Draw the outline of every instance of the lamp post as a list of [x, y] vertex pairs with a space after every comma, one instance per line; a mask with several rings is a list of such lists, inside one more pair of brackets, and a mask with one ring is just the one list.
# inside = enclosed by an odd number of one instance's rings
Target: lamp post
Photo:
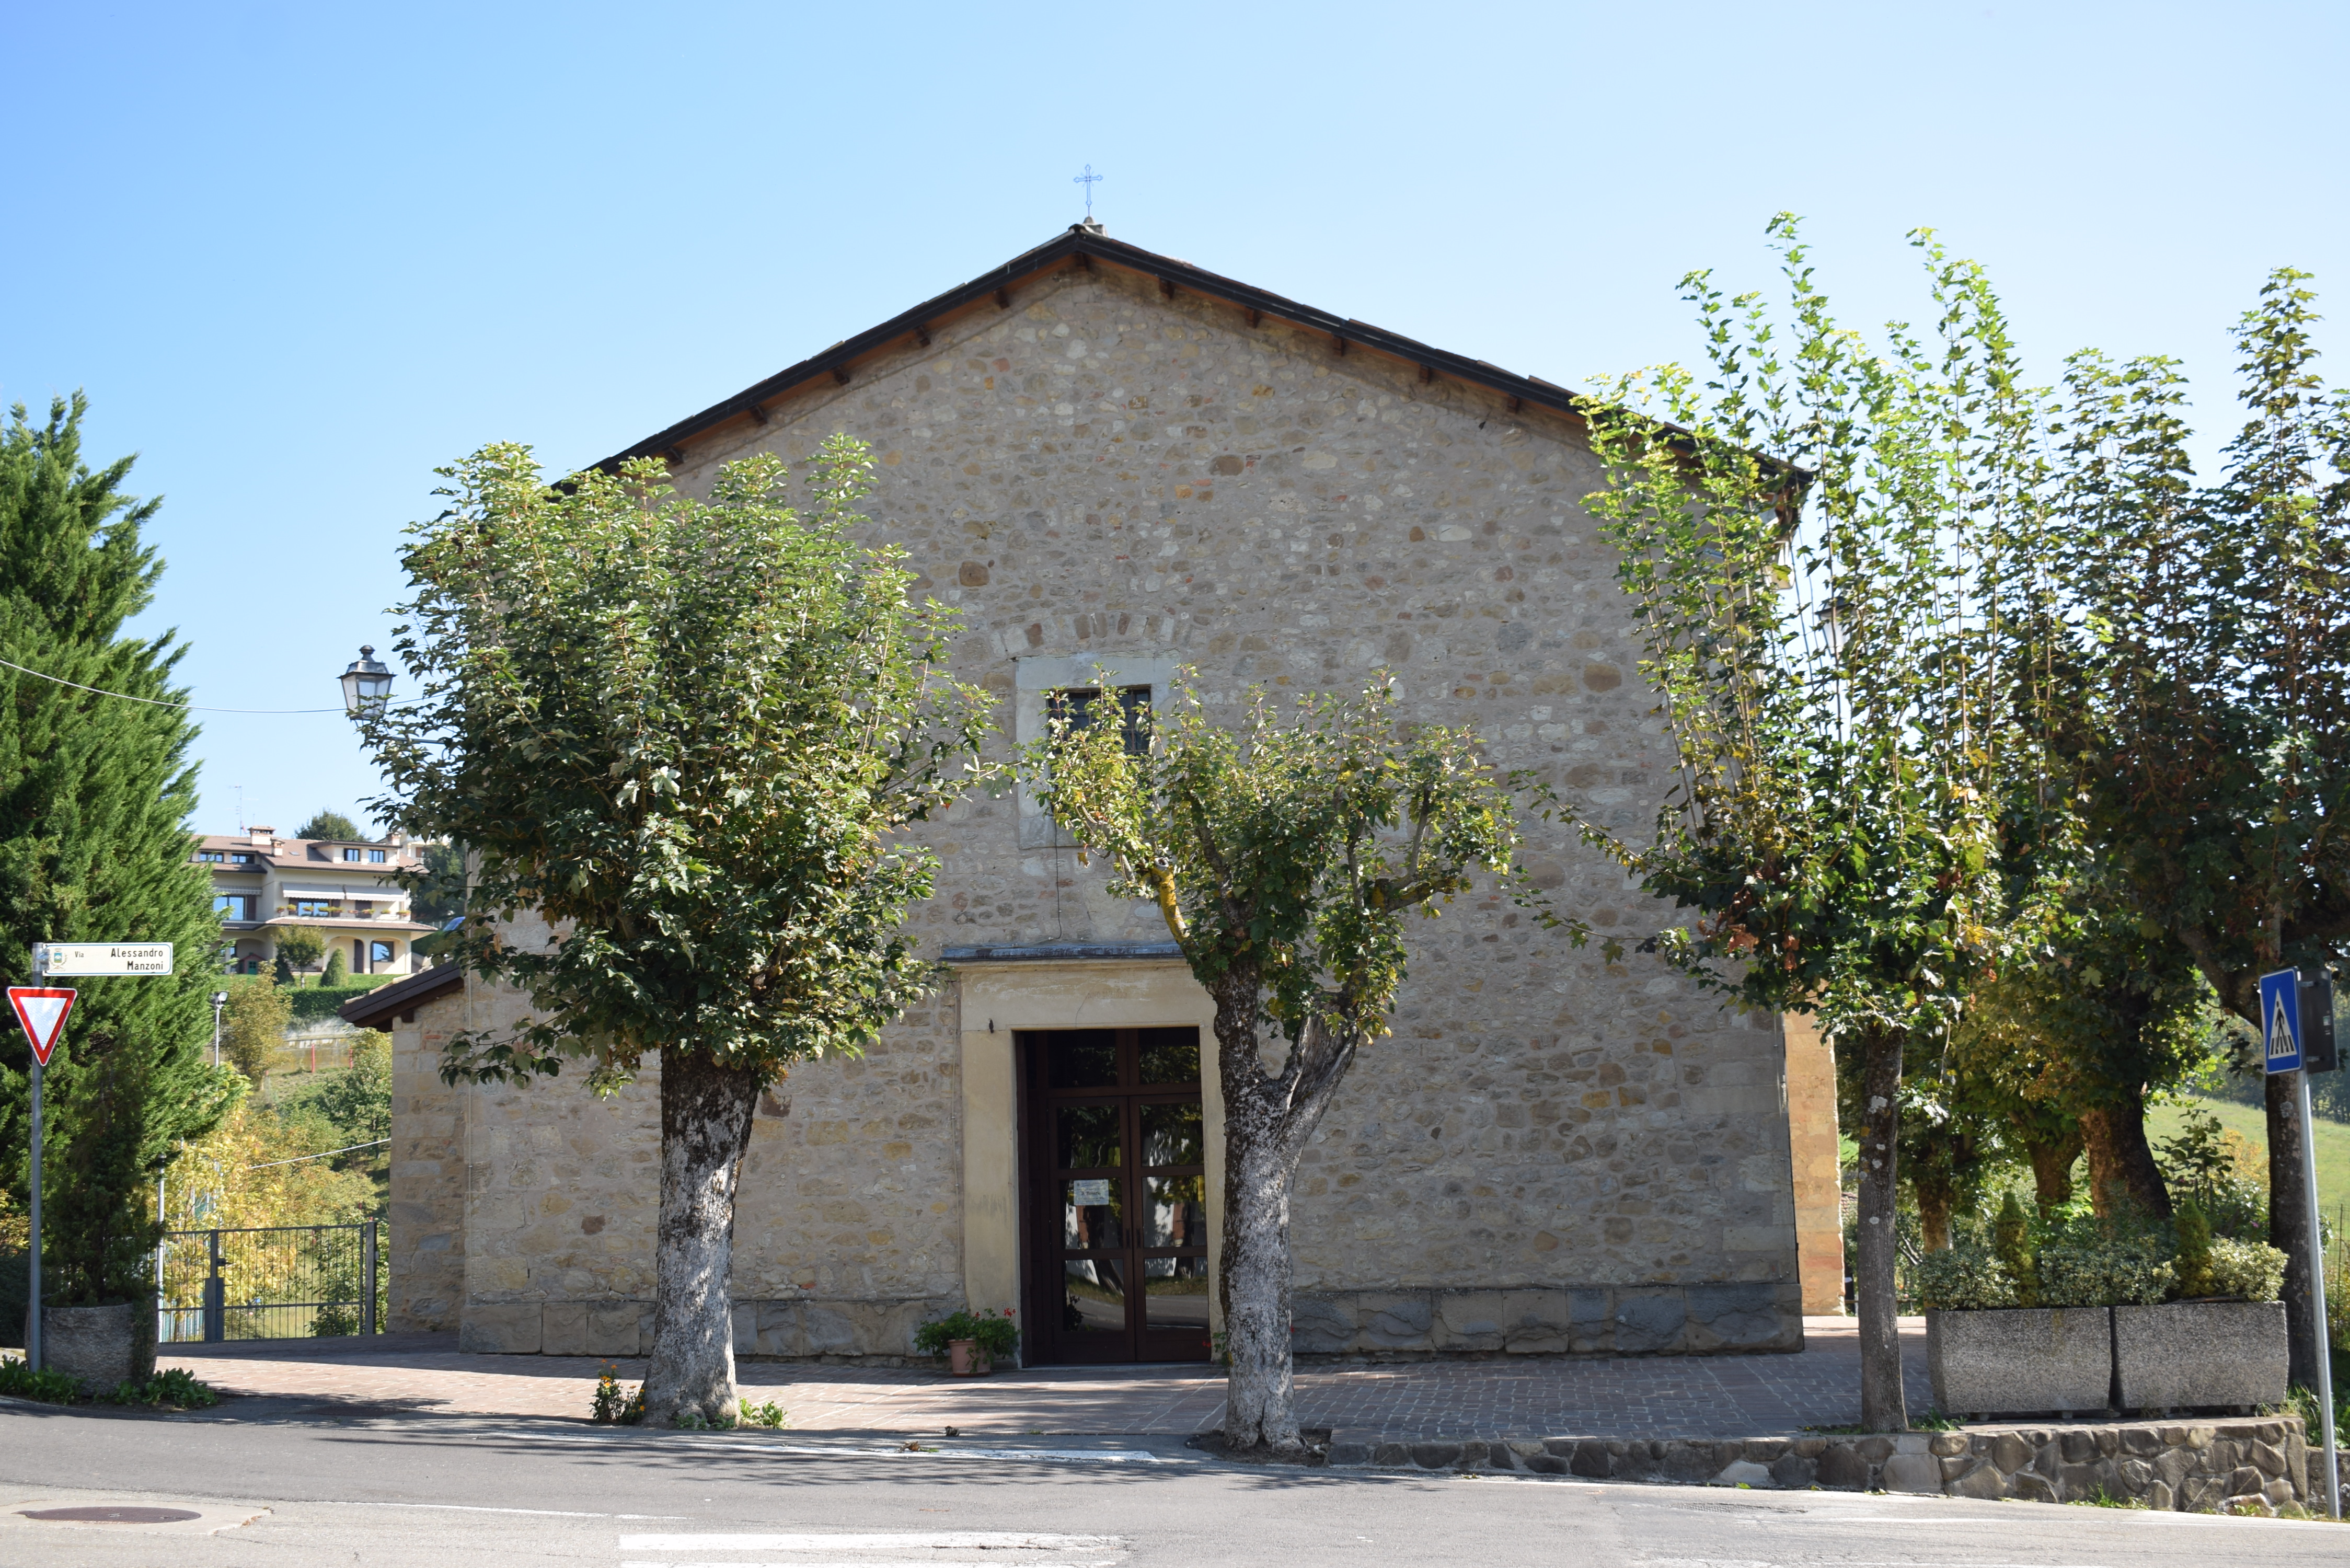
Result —
[[394, 678], [389, 667], [375, 659], [373, 647], [363, 645], [359, 650], [360, 658], [350, 664], [339, 678], [347, 713], [355, 717], [380, 710], [390, 696]]
[[210, 998], [214, 1014], [214, 1044], [213, 1064], [217, 1069], [221, 1064], [222, 1044], [222, 1015], [224, 1007], [230, 999], [230, 994], [224, 991], [215, 991]]

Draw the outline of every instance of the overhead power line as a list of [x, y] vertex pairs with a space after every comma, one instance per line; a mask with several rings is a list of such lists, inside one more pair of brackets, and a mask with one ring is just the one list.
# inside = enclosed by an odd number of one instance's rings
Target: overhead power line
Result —
[[184, 711], [245, 714], [283, 715], [345, 712], [344, 707], [299, 710], [256, 710], [214, 707], [169, 701], [111, 691], [71, 681], [0, 658], [0, 666], [73, 689], [116, 699]]

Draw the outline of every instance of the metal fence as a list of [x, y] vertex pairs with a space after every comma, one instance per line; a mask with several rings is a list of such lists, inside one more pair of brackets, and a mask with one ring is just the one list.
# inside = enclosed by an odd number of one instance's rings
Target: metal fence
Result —
[[378, 1220], [351, 1224], [175, 1231], [167, 1235], [159, 1262], [158, 1337], [159, 1343], [313, 1337], [377, 1333], [380, 1324], [384, 1279], [380, 1264]]

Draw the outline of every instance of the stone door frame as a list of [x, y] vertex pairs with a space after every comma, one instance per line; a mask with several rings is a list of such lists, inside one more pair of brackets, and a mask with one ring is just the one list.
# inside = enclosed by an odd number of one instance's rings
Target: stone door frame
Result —
[[1220, 1252], [1223, 1175], [1223, 1117], [1213, 1029], [1214, 1003], [1180, 958], [1030, 958], [1016, 950], [996, 950], [984, 958], [950, 960], [958, 971], [962, 1089], [963, 1270], [966, 1303], [975, 1314], [1021, 1308], [1025, 1250], [1022, 1218], [1020, 1096], [1014, 1031], [1192, 1025], [1200, 1029], [1211, 1329], [1220, 1325]]

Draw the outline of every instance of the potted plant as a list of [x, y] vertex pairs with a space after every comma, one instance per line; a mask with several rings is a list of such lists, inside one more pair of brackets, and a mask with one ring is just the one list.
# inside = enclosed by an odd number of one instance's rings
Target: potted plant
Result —
[[[1958, 1415], [1986, 1415], [2102, 1410], [2108, 1403], [2111, 1376], [2110, 1320], [2103, 1303], [2077, 1298], [2089, 1293], [2081, 1272], [2058, 1256], [2036, 1255], [2031, 1246], [2029, 1220], [2016, 1195], [2009, 1193], [1986, 1243], [1981, 1237], [1963, 1238], [1920, 1262], [1914, 1277], [1926, 1310], [1930, 1377], [1936, 1407]], [[2042, 1263], [2053, 1265], [2059, 1281], [2053, 1298], [2043, 1293]]]
[[983, 1376], [991, 1373], [995, 1357], [1011, 1358], [1015, 1353], [1020, 1340], [1012, 1308], [997, 1314], [973, 1314], [965, 1309], [919, 1327], [915, 1336], [916, 1347], [925, 1355], [948, 1356], [951, 1376]]
[[2130, 1410], [2259, 1407], [2282, 1404], [2286, 1396], [2290, 1352], [2285, 1314], [2281, 1299], [2285, 1253], [2264, 1243], [2216, 1237], [2201, 1208], [2191, 1201], [2182, 1204], [2177, 1216], [2176, 1300], [2159, 1304], [2116, 1305], [2114, 1315], [2114, 1354], [2120, 1406]]

